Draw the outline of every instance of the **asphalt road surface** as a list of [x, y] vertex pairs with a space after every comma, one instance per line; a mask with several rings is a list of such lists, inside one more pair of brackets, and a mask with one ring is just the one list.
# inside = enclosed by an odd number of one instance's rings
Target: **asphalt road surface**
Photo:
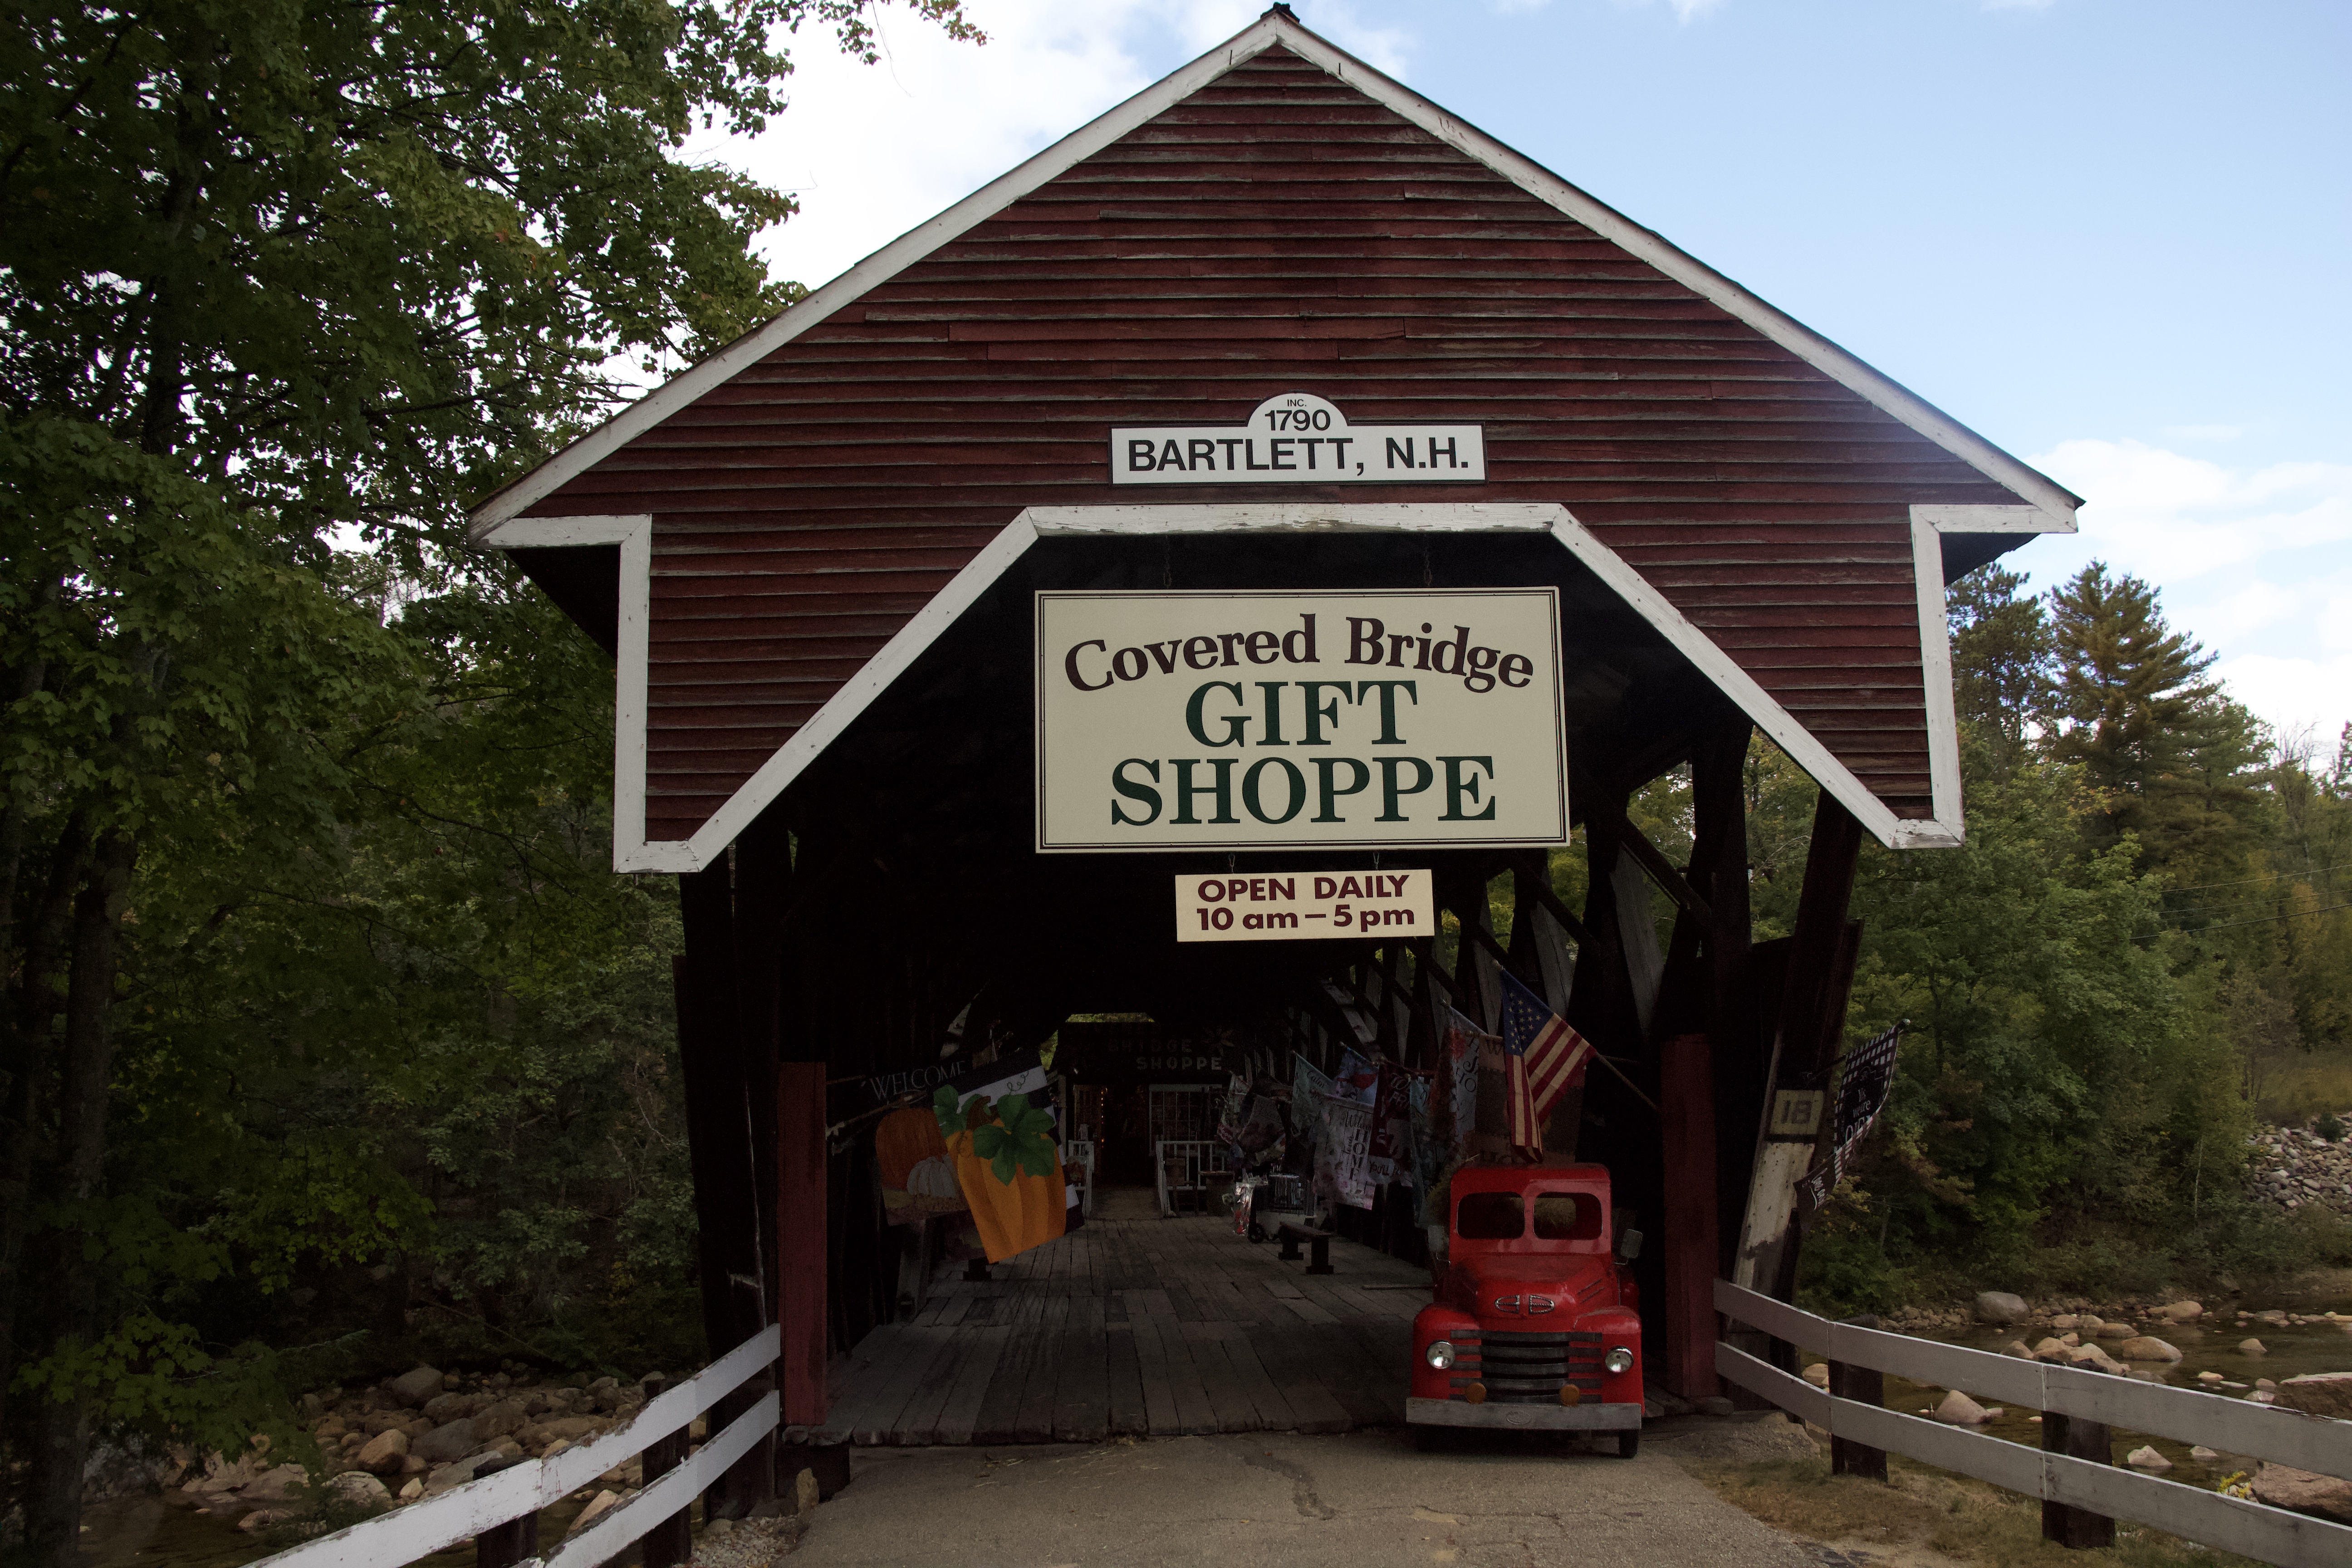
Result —
[[1401, 1429], [1320, 1436], [1262, 1434], [1116, 1442], [1108, 1445], [859, 1449], [853, 1484], [824, 1506], [791, 1561], [792, 1568], [1133, 1568], [1209, 1563], [1223, 1568], [1547, 1568], [1552, 1564], [1727, 1568], [1808, 1568], [1821, 1560], [1712, 1494], [1653, 1445], [1632, 1462], [1584, 1450], [1576, 1441], [1481, 1434], [1457, 1451], [1422, 1455]]

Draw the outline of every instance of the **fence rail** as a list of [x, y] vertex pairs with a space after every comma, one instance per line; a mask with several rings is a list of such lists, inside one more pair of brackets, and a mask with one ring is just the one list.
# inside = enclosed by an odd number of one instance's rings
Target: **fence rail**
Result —
[[[779, 1330], [772, 1324], [694, 1376], [653, 1398], [627, 1425], [543, 1459], [529, 1460], [262, 1560], [270, 1568], [397, 1568], [511, 1521], [530, 1517], [661, 1440], [682, 1431], [707, 1410], [773, 1363], [780, 1350]], [[772, 1390], [666, 1475], [579, 1534], [537, 1560], [549, 1568], [591, 1568], [612, 1560], [665, 1520], [676, 1515], [779, 1424], [780, 1396]]]
[[[2174, 1437], [2325, 1475], [2352, 1479], [2352, 1425], [2283, 1408], [1931, 1342], [1827, 1320], [1717, 1279], [1714, 1304], [1726, 1317], [1843, 1363], [2061, 1415]], [[2070, 1508], [2146, 1522], [2192, 1541], [2292, 1568], [2337, 1568], [2352, 1560], [2352, 1528], [2069, 1455], [2036, 1449], [1827, 1393], [1727, 1343], [1716, 1345], [1717, 1373], [1842, 1438], [1958, 1472]]]

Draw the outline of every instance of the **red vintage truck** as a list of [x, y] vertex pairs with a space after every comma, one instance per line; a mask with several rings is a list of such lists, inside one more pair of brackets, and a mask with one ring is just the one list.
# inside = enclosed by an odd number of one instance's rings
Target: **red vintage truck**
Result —
[[1461, 1168], [1451, 1180], [1444, 1257], [1433, 1261], [1434, 1300], [1414, 1320], [1408, 1418], [1423, 1447], [1433, 1447], [1455, 1428], [1614, 1432], [1620, 1457], [1637, 1453], [1643, 1411], [1643, 1384], [1637, 1291], [1629, 1266], [1640, 1245], [1639, 1232], [1628, 1230], [1612, 1247], [1610, 1174], [1602, 1165]]

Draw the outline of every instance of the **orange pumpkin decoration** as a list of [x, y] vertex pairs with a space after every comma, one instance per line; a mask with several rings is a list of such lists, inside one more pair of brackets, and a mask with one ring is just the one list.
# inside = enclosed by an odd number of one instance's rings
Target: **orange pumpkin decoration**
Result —
[[895, 1111], [882, 1119], [875, 1130], [875, 1145], [881, 1186], [891, 1191], [907, 1191], [908, 1175], [915, 1166], [926, 1159], [947, 1157], [948, 1150], [933, 1113], [929, 1109], [910, 1109]]
[[1063, 1236], [1066, 1221], [1066, 1183], [1057, 1152], [1049, 1175], [1016, 1174], [1009, 1184], [997, 1179], [992, 1162], [972, 1153], [973, 1132], [965, 1130], [945, 1140], [987, 1259], [992, 1264]]

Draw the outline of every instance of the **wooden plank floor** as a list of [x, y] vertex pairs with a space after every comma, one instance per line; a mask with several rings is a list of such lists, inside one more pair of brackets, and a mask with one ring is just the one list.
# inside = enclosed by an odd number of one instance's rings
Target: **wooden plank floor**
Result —
[[882, 1446], [1098, 1440], [1110, 1435], [1160, 1436], [1258, 1430], [1333, 1432], [1402, 1420], [1412, 1316], [1429, 1300], [1426, 1271], [1356, 1243], [1331, 1242], [1332, 1277], [1308, 1277], [1305, 1262], [1281, 1263], [1276, 1243], [1254, 1245], [1233, 1234], [1227, 1219], [1201, 1217], [1091, 1220], [1077, 1232], [997, 1266], [992, 1282], [965, 1282], [957, 1265], [945, 1271], [915, 1320], [877, 1329], [835, 1368], [829, 1418], [818, 1439]]

